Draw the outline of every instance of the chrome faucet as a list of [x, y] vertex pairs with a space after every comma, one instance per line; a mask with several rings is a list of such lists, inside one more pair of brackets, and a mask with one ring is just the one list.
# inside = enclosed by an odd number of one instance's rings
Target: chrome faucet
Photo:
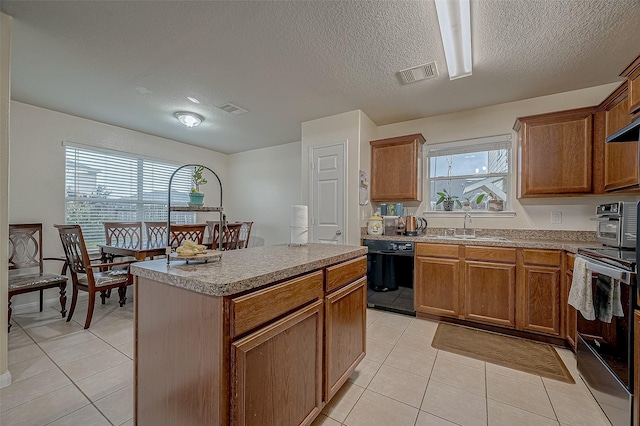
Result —
[[470, 213], [467, 212], [464, 216], [464, 221], [463, 228], [465, 229], [465, 233], [466, 235], [467, 223], [467, 218], [468, 220], [470, 225], [472, 222], [472, 218], [470, 214]]

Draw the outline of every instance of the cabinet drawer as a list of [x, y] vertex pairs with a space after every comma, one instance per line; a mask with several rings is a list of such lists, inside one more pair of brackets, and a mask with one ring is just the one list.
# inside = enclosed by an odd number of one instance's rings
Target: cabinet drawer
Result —
[[525, 264], [547, 265], [552, 266], [561, 266], [562, 253], [561, 251], [549, 250], [543, 250], [523, 249], [523, 260]]
[[445, 258], [453, 258], [458, 259], [459, 255], [459, 245], [439, 244], [420, 243], [415, 245], [415, 252], [417, 256], [425, 256]]
[[366, 256], [365, 256], [348, 261], [326, 268], [326, 291], [330, 292], [347, 284], [354, 281], [359, 278], [365, 276], [367, 269]]
[[516, 263], [516, 248], [477, 247], [467, 246], [465, 249], [465, 260], [479, 260], [497, 262]]
[[323, 271], [319, 271], [242, 296], [232, 299], [230, 303], [230, 335], [234, 338], [244, 333], [296, 309], [314, 300], [322, 298], [323, 294]]

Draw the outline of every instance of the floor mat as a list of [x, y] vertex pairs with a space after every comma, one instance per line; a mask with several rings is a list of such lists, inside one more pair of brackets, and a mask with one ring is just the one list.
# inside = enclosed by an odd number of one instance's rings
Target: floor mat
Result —
[[506, 367], [573, 384], [574, 380], [561, 358], [552, 346], [542, 343], [534, 342], [522, 339], [445, 323], [440, 323], [431, 344], [434, 348], [481, 360]]

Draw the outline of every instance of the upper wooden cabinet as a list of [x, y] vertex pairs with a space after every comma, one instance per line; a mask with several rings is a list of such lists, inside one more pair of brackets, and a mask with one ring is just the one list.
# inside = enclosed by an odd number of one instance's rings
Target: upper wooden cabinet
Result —
[[596, 107], [591, 107], [518, 118], [513, 129], [519, 133], [519, 174], [519, 197], [541, 197], [586, 194], [592, 192], [593, 121]]
[[426, 142], [422, 134], [413, 134], [404, 136], [380, 140], [370, 141], [371, 149], [371, 190], [370, 197], [373, 202], [396, 201], [420, 201], [422, 194], [422, 145]]
[[629, 96], [628, 85], [626, 81], [621, 85], [606, 99], [598, 107], [599, 111], [595, 114], [594, 131], [594, 193], [603, 193], [622, 190], [634, 190], [639, 187], [638, 158], [638, 142], [627, 142], [605, 143], [605, 138], [632, 122], [629, 112]]
[[625, 77], [627, 79], [629, 95], [628, 113], [633, 115], [638, 112], [640, 112], [640, 55], [620, 74], [621, 77]]

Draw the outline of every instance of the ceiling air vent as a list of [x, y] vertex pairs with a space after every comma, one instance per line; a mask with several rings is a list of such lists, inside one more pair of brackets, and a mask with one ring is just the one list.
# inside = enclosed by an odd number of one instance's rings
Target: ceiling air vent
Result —
[[230, 114], [236, 115], [240, 115], [248, 112], [248, 111], [238, 106], [231, 103], [226, 103], [218, 106], [216, 107]]
[[438, 75], [437, 67], [435, 62], [432, 62], [425, 64], [403, 70], [399, 71], [399, 74], [403, 83], [407, 84], [431, 78], [437, 77]]

